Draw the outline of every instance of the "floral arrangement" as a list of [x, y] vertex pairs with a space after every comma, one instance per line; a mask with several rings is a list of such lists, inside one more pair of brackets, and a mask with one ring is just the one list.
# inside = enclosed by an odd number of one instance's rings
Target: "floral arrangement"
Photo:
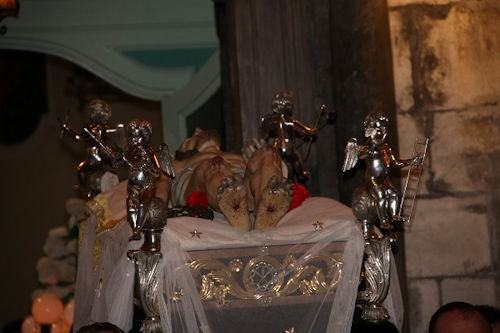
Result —
[[49, 233], [43, 249], [45, 255], [39, 259], [36, 266], [40, 287], [34, 291], [33, 299], [43, 293], [49, 292], [54, 293], [67, 302], [73, 295], [76, 272], [77, 235], [78, 231], [74, 230], [69, 231], [64, 227], [58, 227], [49, 231]]
[[289, 211], [294, 209], [302, 204], [304, 200], [310, 197], [310, 195], [306, 188], [302, 185], [298, 183], [297, 183], [293, 185], [292, 186], [292, 192], [293, 190], [292, 201], [289, 210]]
[[51, 333], [69, 333], [73, 324], [74, 310], [74, 294], [77, 262], [78, 232], [80, 223], [86, 216], [86, 210], [83, 200], [75, 199], [69, 199], [66, 203], [66, 209], [70, 216], [67, 227], [62, 226], [51, 229], [43, 247], [44, 256], [39, 259], [36, 266], [38, 273], [39, 286], [32, 294], [33, 301], [31, 309], [31, 315], [25, 318], [21, 327], [22, 333], [40, 333], [42, 325], [49, 325]]

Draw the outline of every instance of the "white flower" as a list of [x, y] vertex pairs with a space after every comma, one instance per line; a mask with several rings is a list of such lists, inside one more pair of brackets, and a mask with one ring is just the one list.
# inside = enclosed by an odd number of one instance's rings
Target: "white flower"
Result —
[[68, 257], [67, 259], [59, 261], [59, 275], [58, 277], [59, 281], [70, 282], [74, 282], [76, 277], [76, 267], [75, 258], [73, 257]]
[[47, 256], [54, 259], [59, 258], [68, 254], [66, 250], [66, 238], [68, 235], [68, 230], [64, 227], [58, 227], [50, 230], [46, 241], [43, 248], [44, 251]]
[[44, 284], [53, 285], [57, 284], [59, 282], [74, 282], [76, 277], [76, 262], [75, 257], [68, 257], [62, 260], [55, 260], [51, 258], [47, 257], [43, 257], [39, 259], [36, 266], [38, 273], [39, 277], [39, 281]]
[[57, 237], [62, 238], [68, 236], [68, 232], [67, 228], [63, 226], [58, 226], [60, 227], [51, 228], [53, 229], [49, 230], [48, 237]]
[[72, 292], [74, 292], [74, 285], [69, 285], [67, 286], [52, 286], [45, 288], [41, 289], [43, 288], [35, 289], [35, 290], [32, 294], [32, 298], [33, 300], [37, 298], [39, 296], [46, 293], [53, 293], [57, 295], [58, 297], [62, 299]]
[[36, 267], [38, 273], [39, 281], [44, 284], [55, 285], [59, 280], [60, 273], [59, 270], [59, 263], [55, 260], [48, 257], [43, 257], [38, 260]]

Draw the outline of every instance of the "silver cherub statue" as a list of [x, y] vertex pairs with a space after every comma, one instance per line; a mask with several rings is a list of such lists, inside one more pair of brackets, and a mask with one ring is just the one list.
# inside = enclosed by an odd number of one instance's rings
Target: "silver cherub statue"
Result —
[[279, 153], [282, 159], [293, 172], [297, 178], [299, 182], [305, 182], [309, 176], [309, 172], [304, 169], [302, 159], [295, 144], [294, 140], [297, 135], [305, 139], [310, 139], [319, 130], [315, 127], [311, 128], [303, 124], [292, 116], [293, 104], [293, 92], [289, 90], [276, 92], [272, 102], [272, 112], [265, 115], [261, 118], [261, 133], [266, 141], [273, 140], [273, 145]]
[[370, 113], [365, 117], [363, 125], [366, 139], [364, 146], [358, 146], [356, 138], [349, 139], [346, 148], [346, 153], [343, 168], [344, 172], [353, 168], [359, 159], [364, 159], [366, 163], [366, 169], [364, 179], [364, 188], [372, 198], [380, 224], [380, 227], [384, 229], [393, 229], [393, 222], [405, 222], [404, 218], [398, 214], [399, 202], [399, 195], [397, 190], [392, 184], [390, 178], [390, 171], [392, 167], [401, 168], [412, 165], [421, 166], [423, 160], [421, 156], [415, 156], [409, 159], [400, 159], [395, 156], [390, 145], [386, 142], [388, 119], [384, 113], [379, 111], [375, 111]]
[[[162, 172], [171, 177], [175, 177], [175, 174], [167, 144], [162, 144], [159, 150], [155, 151], [150, 147], [150, 143], [152, 135], [152, 125], [147, 121], [134, 119], [127, 124], [126, 129], [128, 144], [128, 149], [124, 152], [115, 152], [97, 137], [93, 137], [94, 142], [98, 144], [103, 150], [113, 166], [117, 168], [125, 166], [129, 168], [126, 205], [127, 209], [127, 219], [133, 231], [133, 235], [129, 238], [132, 240], [141, 238], [141, 232], [147, 217], [149, 205], [156, 194], [157, 182], [159, 181]], [[92, 137], [92, 133], [88, 132], [87, 134]]]
[[[73, 139], [77, 141], [84, 141], [88, 143], [87, 153], [85, 159], [77, 166], [78, 184], [73, 187], [87, 198], [91, 198], [101, 192], [100, 179], [106, 169], [106, 160], [103, 158], [101, 149], [86, 133], [92, 133], [92, 135], [100, 140], [105, 141], [109, 133], [118, 133], [123, 128], [119, 126], [116, 128], [109, 128], [108, 122], [112, 114], [110, 106], [105, 101], [98, 99], [94, 99], [89, 104], [87, 108], [90, 122], [80, 133], [69, 125], [67, 115], [65, 120], [60, 120], [61, 126], [64, 133], [70, 134]], [[121, 145], [118, 141], [117, 145]]]
[[366, 141], [363, 146], [358, 146], [356, 138], [349, 139], [345, 152], [346, 153], [343, 168], [344, 172], [353, 168], [359, 159], [364, 159], [366, 163], [366, 168], [363, 186], [354, 191], [352, 201], [352, 212], [360, 224], [365, 241], [365, 252], [362, 275], [365, 283], [365, 288], [358, 293], [358, 300], [362, 305], [362, 319], [374, 322], [389, 320], [389, 313], [382, 304], [387, 296], [390, 284], [391, 260], [391, 246], [396, 240], [395, 235], [384, 235], [374, 228], [374, 223], [378, 220], [382, 229], [392, 229], [395, 222], [406, 222], [412, 216], [403, 217], [402, 211], [403, 205], [400, 205], [399, 194], [390, 181], [390, 172], [393, 167], [399, 168], [410, 166], [405, 189], [405, 193], [411, 174], [411, 168], [414, 166], [418, 168], [418, 179], [413, 198], [414, 202], [419, 182], [428, 142], [426, 140], [424, 152], [420, 155], [415, 148], [413, 157], [405, 160], [397, 158], [386, 141], [387, 133], [388, 119], [386, 115], [378, 110], [367, 114], [363, 123]]

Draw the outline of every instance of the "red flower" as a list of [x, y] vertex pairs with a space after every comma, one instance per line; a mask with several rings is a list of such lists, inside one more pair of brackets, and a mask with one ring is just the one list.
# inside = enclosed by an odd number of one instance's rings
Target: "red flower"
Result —
[[302, 185], [298, 183], [297, 183], [292, 186], [292, 188], [293, 192], [291, 205], [290, 206], [289, 211], [301, 205], [303, 201], [309, 197], [309, 193], [306, 188]]
[[188, 197], [186, 201], [186, 205], [192, 207], [200, 206], [206, 208], [208, 208], [208, 202], [206, 194], [202, 191], [196, 191], [191, 193]]

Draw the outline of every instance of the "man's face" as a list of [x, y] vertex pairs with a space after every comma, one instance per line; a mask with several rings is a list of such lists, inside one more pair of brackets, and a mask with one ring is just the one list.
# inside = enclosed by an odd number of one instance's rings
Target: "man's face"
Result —
[[435, 329], [435, 333], [487, 333], [491, 332], [489, 324], [483, 316], [476, 312], [471, 312], [465, 313], [459, 310], [453, 310], [443, 314], [437, 319]]

